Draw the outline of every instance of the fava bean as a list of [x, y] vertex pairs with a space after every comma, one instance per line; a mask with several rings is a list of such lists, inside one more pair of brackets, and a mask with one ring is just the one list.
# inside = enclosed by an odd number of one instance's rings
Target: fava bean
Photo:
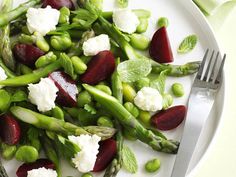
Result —
[[112, 95], [112, 91], [111, 91], [110, 87], [109, 87], [105, 85], [99, 85], [101, 84], [95, 86], [95, 87], [100, 90], [109, 95]]
[[64, 51], [70, 47], [71, 47], [72, 43], [70, 36], [68, 33], [63, 33], [65, 34], [57, 35], [53, 35], [50, 40], [50, 42], [53, 48], [59, 51]]
[[19, 147], [17, 151], [16, 152], [15, 156], [16, 160], [28, 163], [33, 162], [37, 160], [39, 155], [37, 150], [36, 148], [32, 146], [25, 145], [20, 147]]
[[87, 66], [79, 57], [75, 56], [71, 57], [71, 58], [75, 71], [77, 72], [75, 73], [82, 74], [87, 70]]
[[135, 82], [135, 87], [138, 89], [136, 90], [140, 90], [144, 87], [149, 87], [150, 83], [150, 79], [148, 78], [143, 78]]
[[167, 93], [163, 95], [163, 109], [165, 110], [169, 108], [173, 103], [173, 97], [169, 94]]
[[184, 94], [184, 88], [182, 84], [178, 83], [174, 83], [171, 88], [173, 93], [176, 97], [182, 97]]
[[134, 104], [130, 102], [126, 102], [124, 105], [124, 106], [126, 109], [127, 110], [136, 118], [139, 116], [139, 110]]
[[136, 133], [134, 129], [129, 129], [131, 128], [127, 129], [129, 128], [126, 129], [126, 127], [123, 131], [123, 136], [127, 139], [131, 141], [136, 141], [137, 140]]
[[94, 176], [90, 173], [86, 173], [81, 176], [82, 177], [92, 177]]
[[135, 48], [141, 50], [145, 50], [149, 47], [150, 41], [150, 39], [142, 34], [140, 34], [134, 33], [130, 35], [130, 44]]
[[148, 19], [146, 18], [139, 18], [140, 23], [137, 28], [136, 31], [138, 33], [143, 33], [147, 31], [148, 25]]
[[6, 90], [2, 89], [0, 89], [0, 113], [2, 113], [6, 111], [7, 111], [7, 110], [9, 107], [11, 103], [11, 96]]
[[12, 145], [8, 145], [4, 143], [1, 144], [2, 157], [7, 160], [9, 160], [13, 158], [17, 149], [17, 147], [13, 145], [12, 147]]
[[110, 127], [114, 127], [113, 123], [110, 119], [109, 117], [103, 116], [101, 117], [99, 117], [97, 121], [97, 125], [100, 126]]
[[31, 68], [23, 64], [20, 64], [18, 65], [20, 73], [23, 74], [23, 75], [32, 73], [33, 71]]
[[36, 38], [36, 42], [35, 43], [38, 48], [45, 52], [48, 52], [50, 48], [50, 47], [46, 40], [45, 39], [40, 33], [36, 32], [35, 31], [34, 35]]
[[168, 19], [166, 17], [162, 17], [158, 19], [157, 25], [159, 28], [164, 27], [168, 27], [169, 23]]
[[56, 106], [52, 109], [52, 117], [54, 117], [61, 120], [64, 120], [64, 113], [62, 109], [60, 107]]
[[145, 165], [145, 170], [150, 173], [156, 172], [160, 167], [161, 163], [159, 159], [155, 159], [148, 161]]
[[150, 125], [151, 116], [150, 112], [146, 111], [140, 110], [138, 118], [141, 122], [148, 126]]
[[35, 63], [36, 68], [40, 68], [46, 66], [51, 63], [52, 63], [57, 60], [57, 56], [53, 54], [55, 53], [52, 52], [47, 53], [46, 55], [39, 57]]
[[126, 83], [122, 83], [123, 89], [123, 94], [125, 101], [132, 102], [133, 102], [134, 99], [136, 95], [136, 92], [132, 86]]
[[62, 24], [69, 24], [70, 11], [71, 10], [66, 7], [62, 7], [59, 11], [60, 11], [59, 23]]
[[77, 98], [77, 105], [80, 107], [84, 107], [84, 105], [89, 104], [92, 102], [92, 98], [90, 94], [86, 91], [81, 91], [83, 92], [80, 92]]

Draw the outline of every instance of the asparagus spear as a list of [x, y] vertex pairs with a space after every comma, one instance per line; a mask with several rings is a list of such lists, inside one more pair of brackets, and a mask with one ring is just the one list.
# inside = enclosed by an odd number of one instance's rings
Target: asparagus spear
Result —
[[[11, 48], [10, 41], [10, 26], [8, 23], [7, 25], [2, 27], [0, 30], [0, 53], [2, 56], [4, 62], [6, 66], [12, 70], [15, 70], [15, 62]], [[14, 0], [3, 0], [1, 10], [1, 12], [5, 13], [6, 12], [10, 11], [12, 7], [13, 1]]]
[[22, 107], [16, 106], [14, 106], [10, 108], [11, 113], [12, 113], [15, 117], [24, 122], [33, 125], [38, 128], [62, 133], [66, 135], [73, 135], [78, 136], [82, 134], [96, 134], [102, 138], [103, 140], [106, 139], [111, 138], [115, 133], [115, 129], [106, 127], [91, 126], [85, 127], [79, 127], [71, 123], [51, 117], [46, 116], [42, 114], [38, 113]]
[[103, 92], [97, 89], [96, 88], [86, 84], [83, 84], [83, 87], [92, 95], [93, 95], [94, 99], [98, 102], [112, 114], [124, 127], [133, 128], [136, 132], [137, 138], [141, 141], [147, 144], [153, 148], [155, 150], [173, 154], [177, 153], [179, 143], [171, 140], [166, 140], [159, 136], [157, 136], [151, 131], [146, 129], [133, 117], [131, 113], [129, 113], [117, 99], [111, 96], [110, 96]]
[[40, 3], [42, 1], [40, 0], [30, 0], [20, 5], [16, 8], [10, 11], [5, 13], [1, 13], [0, 16], [0, 27], [2, 27], [6, 25], [12, 21], [16, 19], [25, 13], [28, 9], [29, 8], [34, 6]]

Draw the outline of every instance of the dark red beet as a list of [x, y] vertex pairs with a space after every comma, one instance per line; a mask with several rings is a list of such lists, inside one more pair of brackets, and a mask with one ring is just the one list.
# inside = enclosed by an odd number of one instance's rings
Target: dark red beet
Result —
[[47, 169], [51, 169], [55, 170], [55, 166], [50, 160], [46, 159], [38, 159], [38, 160], [32, 163], [25, 163], [21, 165], [18, 169], [16, 173], [17, 177], [27, 177], [27, 172], [31, 170], [41, 168], [43, 167]]
[[32, 45], [28, 44], [16, 44], [13, 49], [13, 52], [16, 59], [21, 63], [26, 65], [30, 67], [34, 67], [34, 65], [37, 59], [46, 53], [43, 52], [43, 51], [36, 47]]
[[111, 76], [115, 69], [115, 58], [111, 51], [102, 51], [97, 54], [98, 55], [93, 56], [89, 63], [88, 64], [88, 68], [84, 74], [82, 76], [81, 74], [80, 80], [84, 83], [91, 84], [89, 85], [94, 85], [100, 82], [101, 81], [105, 80], [109, 77]]
[[67, 74], [62, 71], [56, 71], [49, 74], [49, 78], [54, 81], [55, 84], [59, 90], [59, 91], [57, 94], [56, 102], [60, 105], [62, 106], [69, 107], [76, 107], [77, 105], [77, 96], [78, 90], [76, 84], [76, 82]]
[[42, 7], [46, 7], [48, 5], [55, 9], [59, 9], [58, 10], [63, 7], [66, 7], [72, 10], [76, 9], [75, 8], [75, 7], [72, 1], [70, 0], [42, 0], [43, 4]]
[[93, 172], [98, 172], [103, 170], [108, 166], [115, 156], [117, 152], [117, 148], [116, 141], [112, 139], [108, 139], [104, 141], [103, 141], [100, 143], [99, 152], [97, 156], [96, 162], [94, 167]]
[[13, 116], [8, 114], [6, 114], [1, 116], [0, 117], [0, 135], [3, 142], [10, 145], [14, 145], [18, 143], [20, 139], [21, 133], [20, 125], [19, 124]]
[[175, 106], [168, 109], [160, 112], [154, 115], [151, 120], [153, 125], [160, 130], [170, 130], [175, 128], [180, 124], [181, 124], [184, 119], [186, 115], [186, 110], [187, 110], [185, 106], [183, 105], [178, 105], [180, 106]]
[[149, 49], [149, 53], [152, 58], [156, 61], [160, 63], [166, 63], [173, 62], [173, 56], [171, 47], [168, 36], [167, 32], [166, 27], [161, 27], [163, 28], [158, 29], [155, 33], [151, 41], [150, 47]]

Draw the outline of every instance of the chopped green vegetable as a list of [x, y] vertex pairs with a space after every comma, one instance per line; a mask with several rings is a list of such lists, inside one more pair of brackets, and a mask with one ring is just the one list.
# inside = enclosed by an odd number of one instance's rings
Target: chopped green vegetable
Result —
[[37, 160], [39, 156], [37, 149], [32, 146], [25, 145], [20, 147], [19, 147], [17, 151], [16, 152], [15, 156], [16, 160], [28, 163], [33, 162]]
[[150, 73], [152, 69], [151, 62], [148, 60], [143, 59], [139, 59], [137, 60], [131, 60], [125, 61], [119, 64], [117, 68], [117, 71], [120, 76], [121, 80], [121, 81], [126, 82], [134, 82], [141, 79], [141, 78], [145, 77]]
[[136, 118], [139, 116], [139, 110], [134, 104], [130, 102], [126, 102], [124, 105], [124, 106], [126, 109], [127, 110]]
[[134, 99], [136, 95], [136, 92], [132, 86], [126, 83], [124, 83], [122, 84], [123, 88], [123, 92], [124, 100], [129, 102], [133, 102]]
[[178, 51], [178, 53], [183, 54], [187, 53], [188, 52], [189, 52], [194, 49], [197, 43], [197, 39], [198, 40], [196, 35], [194, 34], [192, 35], [187, 36], [184, 40], [183, 40], [179, 46]]
[[83, 107], [87, 104], [90, 104], [92, 102], [92, 98], [90, 94], [86, 91], [81, 91], [83, 92], [80, 92], [77, 98], [77, 104], [79, 107]]
[[174, 83], [171, 88], [173, 93], [176, 97], [182, 97], [184, 94], [184, 88], [182, 84], [178, 83]]
[[135, 155], [131, 150], [129, 147], [124, 145], [123, 147], [122, 156], [123, 162], [123, 166], [128, 172], [132, 173], [136, 173], [138, 169], [138, 165]]
[[159, 159], [155, 159], [148, 161], [145, 165], [145, 170], [150, 173], [157, 172], [155, 171], [159, 170], [161, 164]]
[[173, 98], [170, 94], [166, 93], [162, 96], [163, 98], [163, 104], [162, 102], [163, 106], [164, 111], [165, 110], [169, 108], [173, 103]]
[[141, 50], [145, 50], [149, 47], [150, 41], [150, 39], [146, 36], [142, 34], [141, 34], [134, 33], [130, 35], [130, 42], [131, 46], [132, 46], [137, 49]]
[[14, 156], [17, 149], [18, 148], [14, 145], [8, 145], [2, 142], [1, 143], [1, 153], [3, 158], [7, 160], [11, 160]]

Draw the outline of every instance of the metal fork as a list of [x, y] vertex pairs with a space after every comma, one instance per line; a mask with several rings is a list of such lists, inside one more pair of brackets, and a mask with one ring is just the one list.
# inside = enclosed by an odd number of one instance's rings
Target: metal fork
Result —
[[187, 171], [194, 151], [204, 124], [208, 117], [214, 102], [217, 90], [218, 90], [222, 82], [223, 68], [225, 61], [226, 56], [225, 54], [222, 60], [218, 70], [216, 66], [218, 61], [219, 55], [219, 51], [216, 55], [214, 50], [209, 57], [209, 49], [207, 49], [200, 67], [196, 77], [193, 84], [190, 95], [188, 105], [188, 112], [186, 118], [184, 130], [180, 145], [177, 156], [175, 162], [171, 177], [184, 177], [187, 175]]

